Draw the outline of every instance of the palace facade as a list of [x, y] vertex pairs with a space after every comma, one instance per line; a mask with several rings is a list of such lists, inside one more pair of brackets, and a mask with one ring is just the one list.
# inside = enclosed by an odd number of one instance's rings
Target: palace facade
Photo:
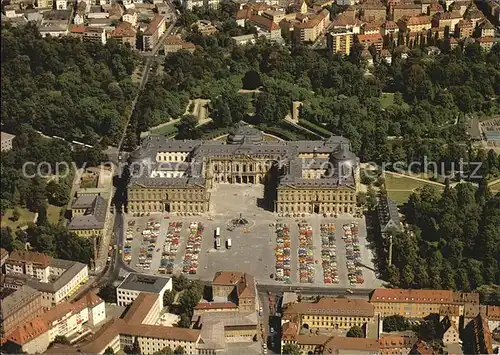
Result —
[[210, 191], [217, 183], [244, 184], [265, 184], [273, 190], [274, 212], [283, 213], [357, 213], [356, 196], [359, 185], [359, 160], [350, 150], [350, 143], [348, 139], [334, 136], [322, 141], [292, 141], [268, 142], [264, 140], [262, 132], [250, 126], [240, 123], [233, 130], [226, 141], [170, 140], [162, 136], [149, 136], [143, 140], [140, 147], [130, 155], [130, 168], [132, 177], [128, 189], [128, 212], [186, 212], [201, 213], [209, 211]]

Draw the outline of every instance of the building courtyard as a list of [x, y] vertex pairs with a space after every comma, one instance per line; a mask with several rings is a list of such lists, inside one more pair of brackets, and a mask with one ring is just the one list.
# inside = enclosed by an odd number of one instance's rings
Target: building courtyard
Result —
[[[196, 259], [195, 272], [190, 273], [203, 280], [211, 280], [215, 272], [222, 270], [231, 270], [245, 272], [254, 275], [259, 284], [286, 284], [276, 280], [276, 260], [275, 251], [277, 244], [276, 224], [284, 223], [289, 227], [290, 243], [290, 276], [286, 283], [293, 285], [310, 285], [343, 288], [349, 287], [372, 288], [381, 286], [381, 281], [376, 279], [372, 259], [372, 252], [367, 248], [366, 235], [366, 227], [364, 219], [345, 214], [326, 218], [322, 215], [313, 214], [296, 217], [282, 217], [261, 207], [266, 205], [263, 185], [243, 184], [238, 185], [219, 183], [210, 191], [211, 195], [209, 212], [195, 216], [182, 216], [164, 213], [154, 213], [140, 217], [128, 213], [125, 225], [129, 225], [129, 241], [125, 242], [129, 252], [129, 265], [138, 271], [154, 274], [161, 272], [178, 274], [182, 272], [185, 255], [189, 254], [188, 260]], [[359, 226], [359, 237], [360, 253], [364, 282], [357, 285], [351, 285], [348, 276], [345, 242], [342, 238], [343, 225], [356, 221]], [[336, 232], [335, 240], [337, 255], [338, 283], [324, 284], [321, 256], [322, 243], [320, 235], [320, 224], [334, 223]], [[299, 222], [308, 224], [312, 232], [312, 257], [315, 262], [313, 268], [311, 282], [300, 284], [299, 265]], [[172, 268], [167, 272], [161, 269], [169, 225], [175, 222], [182, 222], [179, 233], [178, 241], [173, 253], [171, 251]], [[157, 226], [157, 237], [148, 242], [148, 262], [141, 264], [139, 260], [141, 247], [145, 248], [143, 231], [148, 223]], [[187, 249], [190, 226], [194, 221], [204, 227], [200, 242], [195, 244], [195, 252], [192, 251], [192, 242]], [[215, 233], [216, 227], [220, 228], [220, 247], [217, 248]], [[248, 224], [234, 227], [233, 222], [241, 218]], [[231, 239], [231, 248], [227, 247], [227, 239]]]

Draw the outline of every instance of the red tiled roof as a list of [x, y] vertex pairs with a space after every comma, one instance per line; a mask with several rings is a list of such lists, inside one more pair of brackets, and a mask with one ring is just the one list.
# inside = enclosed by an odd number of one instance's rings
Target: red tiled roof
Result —
[[252, 13], [249, 20], [256, 25], [268, 31], [271, 31], [279, 29], [279, 25], [274, 22], [270, 19], [259, 15], [253, 14]]
[[368, 43], [369, 44], [381, 42], [383, 41], [382, 35], [380, 33], [376, 33], [374, 34], [359, 34], [357, 35], [358, 41], [362, 44]]
[[149, 36], [154, 34], [158, 29], [162, 21], [164, 21], [164, 17], [160, 15], [155, 15], [151, 22], [143, 34]]
[[18, 262], [24, 263], [29, 262], [35, 264], [42, 265], [42, 267], [47, 267], [51, 263], [52, 257], [43, 253], [27, 251], [19, 251], [17, 250], [12, 252], [6, 262], [9, 263], [11, 262], [16, 263], [20, 263]]
[[477, 42], [482, 43], [493, 43], [494, 41], [494, 37], [488, 36], [490, 37], [481, 37], [476, 39]]
[[[197, 310], [216, 309], [233, 309], [237, 308], [237, 305], [232, 302], [203, 302], [205, 303], [200, 303], [193, 309]], [[191, 43], [193, 46], [195, 45]]]
[[40, 316], [21, 326], [17, 327], [14, 331], [11, 332], [7, 339], [21, 346], [25, 344], [43, 334], [48, 331], [47, 325]]
[[84, 33], [86, 31], [86, 27], [82, 25], [73, 25], [70, 32], [73, 33]]
[[135, 30], [130, 23], [126, 22], [121, 22], [115, 29], [111, 34], [111, 37], [136, 37], [136, 32]]
[[434, 303], [449, 304], [453, 303], [453, 292], [449, 290], [433, 290], [411, 289], [391, 289], [377, 288], [372, 294], [370, 298], [370, 302], [396, 303], [401, 302], [426, 303]]

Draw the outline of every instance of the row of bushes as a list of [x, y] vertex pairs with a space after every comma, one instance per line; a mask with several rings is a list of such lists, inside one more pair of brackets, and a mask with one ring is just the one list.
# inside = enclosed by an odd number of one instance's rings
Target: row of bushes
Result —
[[312, 131], [325, 138], [327, 138], [333, 135], [333, 133], [322, 127], [316, 124], [304, 119], [299, 119], [299, 120], [298, 124]]

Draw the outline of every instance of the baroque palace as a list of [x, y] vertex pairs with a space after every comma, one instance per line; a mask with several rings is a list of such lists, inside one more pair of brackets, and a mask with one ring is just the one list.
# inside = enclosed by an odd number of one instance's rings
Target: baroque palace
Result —
[[149, 136], [143, 139], [140, 147], [130, 155], [130, 169], [132, 177], [128, 187], [128, 212], [185, 212], [202, 213], [210, 210], [210, 191], [217, 183], [244, 184], [266, 184], [267, 198], [273, 201], [273, 211], [279, 213], [346, 213], [357, 214], [356, 197], [360, 182], [358, 158], [351, 152], [349, 139], [333, 136], [323, 141], [287, 141], [271, 142], [265, 141], [262, 132], [243, 123], [238, 123], [225, 141], [177, 140], [169, 140], [161, 136]]

